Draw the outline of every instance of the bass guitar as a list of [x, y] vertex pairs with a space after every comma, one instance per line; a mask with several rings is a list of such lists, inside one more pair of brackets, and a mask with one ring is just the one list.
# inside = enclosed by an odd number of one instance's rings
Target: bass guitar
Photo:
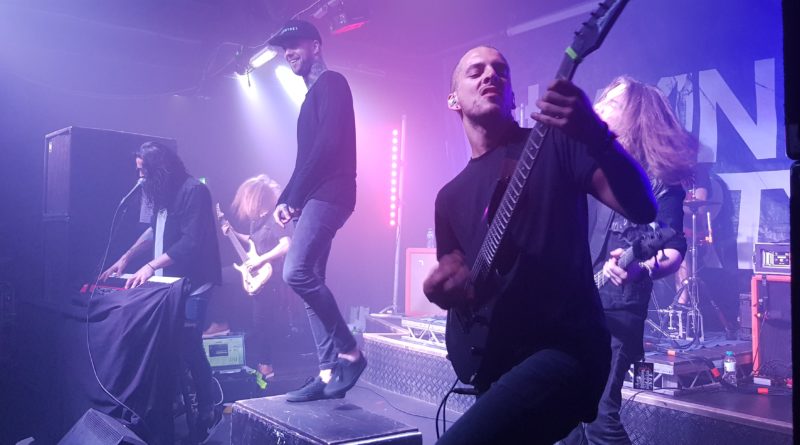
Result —
[[[232, 228], [225, 233], [233, 246], [241, 261], [241, 264], [234, 263], [233, 266], [242, 276], [242, 285], [244, 290], [251, 296], [258, 293], [272, 276], [272, 266], [268, 263], [266, 263], [258, 269], [248, 270], [244, 265], [245, 261], [259, 256], [254, 243], [251, 239], [248, 239], [248, 250], [246, 251], [237, 237]], [[221, 225], [229, 224], [221, 210], [219, 203], [217, 203], [216, 207], [217, 217]]]
[[[502, 199], [496, 206], [490, 205], [493, 215], [489, 228], [471, 270], [470, 282], [476, 293], [475, 304], [465, 305], [448, 310], [446, 337], [448, 356], [459, 379], [464, 383], [476, 386], [486, 386], [506, 371], [493, 364], [491, 347], [489, 343], [493, 311], [499, 297], [503, 291], [503, 276], [513, 276], [515, 271], [498, 271], [497, 254], [506, 245], [504, 241], [506, 233], [536, 158], [549, 132], [549, 126], [537, 122], [524, 146], [512, 175], [500, 181], [506, 189], [498, 188], [495, 193], [496, 198], [502, 195]], [[575, 34], [573, 42], [565, 51], [565, 55], [556, 75], [560, 79], [571, 79], [580, 62], [599, 47], [628, 0], [604, 0]]]

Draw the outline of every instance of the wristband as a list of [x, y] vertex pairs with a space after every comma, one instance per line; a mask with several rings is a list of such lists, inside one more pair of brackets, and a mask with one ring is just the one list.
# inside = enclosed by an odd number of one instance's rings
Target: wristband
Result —
[[647, 270], [649, 278], [652, 280], [653, 276], [653, 268], [644, 262], [640, 262], [639, 265], [640, 268], [645, 269]]
[[149, 262], [145, 264], [152, 269], [154, 273], [156, 269], [155, 269]]

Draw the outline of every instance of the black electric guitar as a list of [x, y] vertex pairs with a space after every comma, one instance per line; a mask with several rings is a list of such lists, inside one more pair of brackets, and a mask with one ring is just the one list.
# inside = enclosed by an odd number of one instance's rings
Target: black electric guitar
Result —
[[[616, 265], [625, 270], [632, 261], [643, 261], [656, 255], [657, 251], [662, 249], [666, 242], [675, 236], [676, 232], [673, 228], [657, 228], [636, 239], [631, 246], [627, 248], [619, 258]], [[599, 289], [607, 283], [608, 279], [603, 273], [602, 269], [595, 273], [594, 278], [595, 285]]]
[[[492, 314], [499, 295], [503, 292], [503, 276], [513, 276], [514, 270], [498, 272], [496, 261], [497, 254], [505, 245], [504, 240], [508, 227], [539, 151], [549, 133], [549, 126], [537, 122], [532, 130], [511, 176], [502, 182], [508, 185], [494, 195], [503, 197], [496, 206], [490, 205], [495, 211], [489, 228], [471, 270], [470, 283], [476, 291], [476, 303], [450, 309], [447, 317], [446, 340], [448, 356], [459, 379], [466, 384], [483, 385], [490, 383], [506, 370], [497, 368], [487, 356], [492, 354], [488, 347], [492, 321]], [[571, 79], [579, 63], [599, 47], [628, 0], [604, 0], [575, 34], [574, 42], [565, 50], [565, 55], [556, 75], [560, 79]]]
[[[242, 263], [238, 264], [234, 263], [233, 266], [242, 276], [242, 285], [245, 291], [250, 295], [256, 295], [272, 276], [272, 267], [268, 262], [259, 268], [251, 271], [246, 268], [243, 264], [249, 259], [259, 256], [254, 243], [252, 240], [248, 240], [249, 247], [246, 252], [231, 226], [231, 229], [227, 231], [226, 235], [230, 240]], [[216, 207], [217, 216], [221, 224], [227, 223], [218, 203]]]

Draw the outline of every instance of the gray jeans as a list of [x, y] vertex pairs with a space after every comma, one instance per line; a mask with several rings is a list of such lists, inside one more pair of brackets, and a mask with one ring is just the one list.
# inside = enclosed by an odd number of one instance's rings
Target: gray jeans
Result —
[[304, 206], [300, 215], [296, 222], [293, 238], [284, 263], [283, 279], [304, 301], [317, 349], [320, 369], [332, 369], [336, 362], [338, 353], [349, 351], [356, 347], [356, 343], [338, 307], [333, 295], [325, 283], [326, 266], [333, 239], [337, 231], [341, 228], [352, 212], [347, 208], [319, 200], [309, 200]]

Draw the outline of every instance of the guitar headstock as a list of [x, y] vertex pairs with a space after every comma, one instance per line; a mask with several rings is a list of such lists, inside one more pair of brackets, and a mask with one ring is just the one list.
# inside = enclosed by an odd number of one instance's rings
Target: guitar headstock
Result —
[[589, 19], [575, 32], [575, 37], [573, 42], [566, 50], [567, 55], [576, 63], [580, 63], [580, 61], [600, 47], [603, 41], [622, 11], [628, 0], [603, 0], [591, 14]]
[[216, 203], [215, 207], [217, 219], [221, 222], [224, 222], [225, 218], [225, 214], [222, 212], [221, 207], [219, 203]]

